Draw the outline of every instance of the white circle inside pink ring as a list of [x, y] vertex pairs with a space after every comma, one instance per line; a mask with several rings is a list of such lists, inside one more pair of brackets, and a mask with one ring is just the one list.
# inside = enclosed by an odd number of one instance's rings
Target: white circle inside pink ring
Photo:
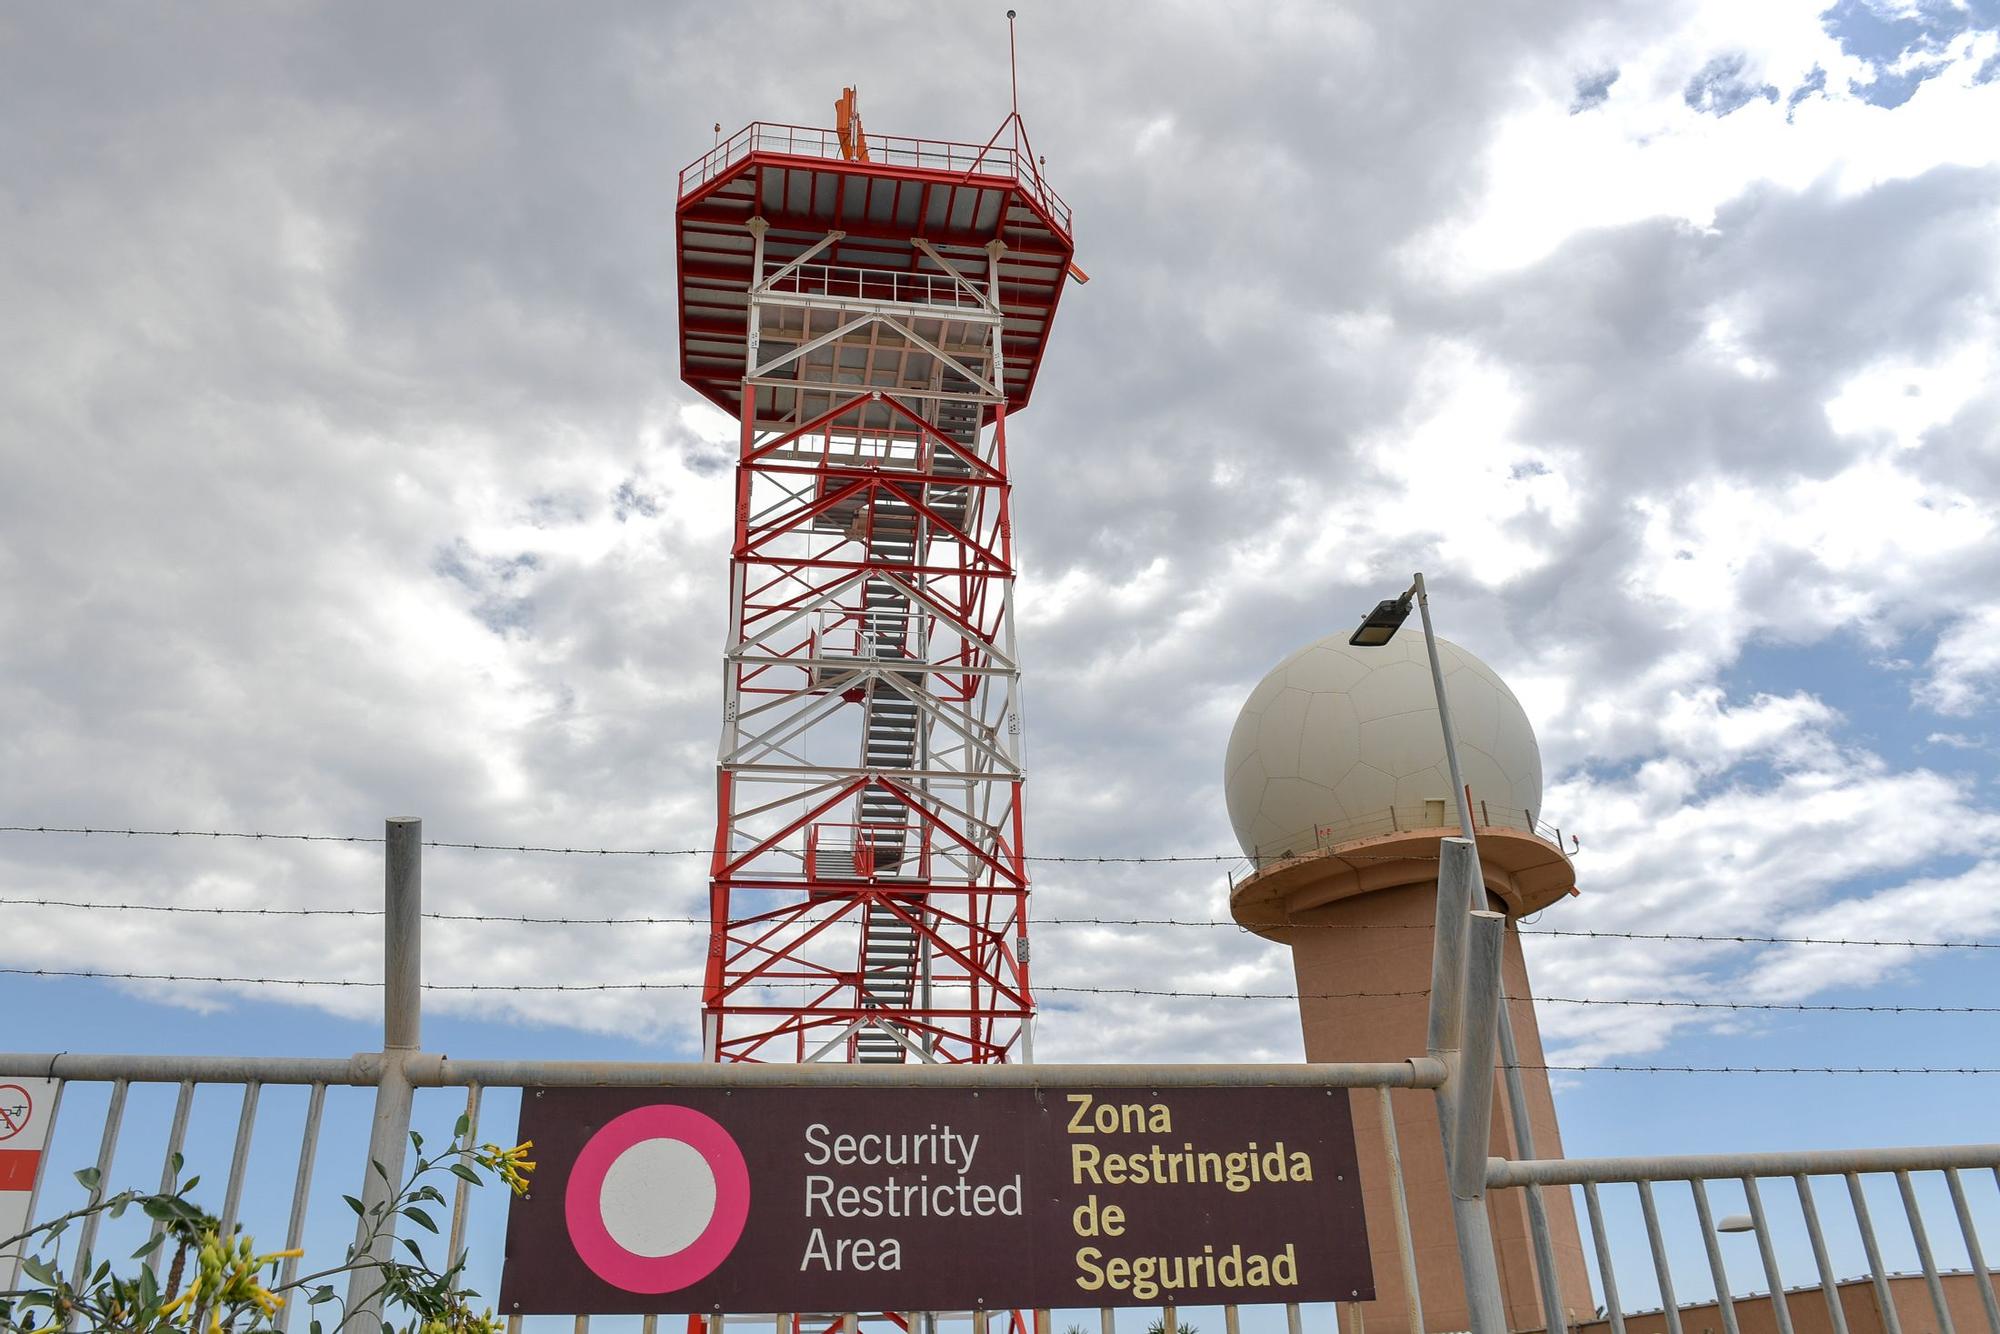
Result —
[[[565, 1216], [570, 1238], [579, 1256], [597, 1277], [624, 1291], [651, 1294], [680, 1290], [708, 1276], [725, 1260], [745, 1229], [749, 1205], [749, 1175], [742, 1151], [725, 1129], [710, 1117], [686, 1107], [658, 1103], [622, 1114], [593, 1135], [576, 1158], [565, 1190]], [[714, 1205], [706, 1226], [687, 1247], [665, 1256], [640, 1255], [621, 1246], [605, 1225], [600, 1204], [606, 1177], [619, 1158], [635, 1145], [660, 1138], [683, 1143], [698, 1153], [714, 1176]]]

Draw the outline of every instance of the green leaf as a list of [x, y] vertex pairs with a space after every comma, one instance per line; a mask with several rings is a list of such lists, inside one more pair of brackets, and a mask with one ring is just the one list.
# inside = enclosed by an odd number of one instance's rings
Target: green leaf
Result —
[[76, 1171], [73, 1176], [86, 1190], [93, 1191], [97, 1189], [101, 1176], [97, 1168], [91, 1167]]
[[421, 1151], [423, 1144], [423, 1136], [418, 1132], [413, 1130], [408, 1133], [413, 1146], [416, 1150]]
[[323, 1334], [321, 1323], [319, 1320], [315, 1319], [310, 1322], [309, 1334]]
[[371, 1159], [370, 1165], [374, 1172], [386, 1183], [390, 1180], [389, 1176], [385, 1168], [381, 1162]]
[[358, 1216], [365, 1216], [365, 1210], [362, 1201], [352, 1195], [342, 1195], [343, 1199]]
[[[335, 1296], [334, 1289], [329, 1285], [321, 1285], [310, 1294], [307, 1300], [307, 1305], [317, 1305], [334, 1300]], [[315, 1329], [318, 1323], [314, 1321]]]
[[459, 1163], [453, 1163], [450, 1169], [454, 1175], [475, 1185], [483, 1184], [482, 1180], [471, 1168]]
[[157, 1277], [151, 1267], [142, 1267], [138, 1281], [138, 1290], [139, 1302], [143, 1307], [150, 1308], [160, 1301], [160, 1294]]
[[54, 1266], [39, 1257], [24, 1257], [21, 1263], [22, 1270], [37, 1282], [54, 1285], [60, 1281]]
[[131, 1258], [136, 1259], [142, 1259], [161, 1246], [166, 1241], [166, 1234], [164, 1231], [152, 1238], [132, 1253]]
[[114, 1219], [120, 1218], [132, 1200], [132, 1196], [128, 1193], [114, 1198], [110, 1203], [108, 1211], [110, 1217]]
[[402, 1214], [435, 1235], [439, 1230], [435, 1223], [426, 1212], [413, 1205], [402, 1209]]
[[190, 1178], [182, 1184], [176, 1193], [182, 1195], [192, 1192], [202, 1179], [198, 1175]]
[[468, 1135], [471, 1125], [470, 1115], [461, 1114], [455, 1124], [453, 1136], [454, 1140], [462, 1140]]
[[401, 1243], [412, 1255], [419, 1264], [424, 1263], [424, 1258], [421, 1250], [415, 1241], [409, 1238], [399, 1238]]

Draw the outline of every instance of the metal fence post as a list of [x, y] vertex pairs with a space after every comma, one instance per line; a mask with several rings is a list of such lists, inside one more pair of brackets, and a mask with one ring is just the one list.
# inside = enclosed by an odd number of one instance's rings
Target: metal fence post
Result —
[[402, 1180], [414, 1096], [406, 1063], [421, 1048], [421, 871], [422, 821], [416, 817], [393, 817], [385, 823], [385, 974], [384, 1043], [361, 1199], [364, 1212], [357, 1224], [355, 1258], [359, 1265], [350, 1274], [345, 1312], [359, 1334], [371, 1334], [382, 1327], [379, 1264], [389, 1258], [395, 1237], [395, 1218], [387, 1209]]
[[[1567, 1326], [1546, 1203], [1540, 1185], [1529, 1185], [1525, 1191], [1534, 1260], [1548, 1330], [1562, 1330]], [[1498, 1008], [1498, 1033], [1504, 1085], [1508, 1100], [1516, 1151], [1522, 1160], [1533, 1160], [1537, 1155], [1509, 1007], [1503, 1000]]]
[[[1468, 974], [1468, 941], [1475, 903], [1483, 907], [1483, 882], [1472, 839], [1441, 839], [1428, 1040], [1429, 1054], [1444, 1064], [1446, 1076], [1435, 1092], [1447, 1173], [1458, 1180], [1455, 1151], [1461, 1117], [1474, 1117], [1482, 1128], [1489, 1123], [1492, 1079], [1490, 1059], [1498, 986], [1498, 940], [1486, 939], [1477, 947], [1489, 960], [1478, 979], [1490, 994], [1482, 994]], [[1452, 1207], [1471, 1334], [1505, 1334], [1507, 1329], [1489, 1218], [1484, 1197], [1485, 1135], [1477, 1137], [1478, 1179], [1469, 1198], [1452, 1189]], [[1468, 1031], [1485, 1031], [1488, 1065], [1470, 1074], [1459, 1049]]]

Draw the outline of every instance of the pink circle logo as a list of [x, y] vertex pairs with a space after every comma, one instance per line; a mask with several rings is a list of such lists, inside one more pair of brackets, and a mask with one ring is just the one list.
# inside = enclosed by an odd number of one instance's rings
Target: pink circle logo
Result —
[[579, 1257], [601, 1280], [630, 1293], [657, 1294], [679, 1290], [700, 1281], [719, 1267], [739, 1240], [747, 1222], [750, 1195], [748, 1168], [740, 1148], [720, 1123], [701, 1113], [682, 1106], [655, 1104], [618, 1115], [589, 1139], [576, 1159], [565, 1193], [565, 1217], [571, 1241]]

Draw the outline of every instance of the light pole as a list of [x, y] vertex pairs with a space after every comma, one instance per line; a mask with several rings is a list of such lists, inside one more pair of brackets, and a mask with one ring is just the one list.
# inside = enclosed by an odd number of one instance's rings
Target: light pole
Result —
[[[1487, 906], [1469, 792], [1461, 774], [1456, 739], [1422, 572], [1416, 572], [1411, 586], [1395, 599], [1380, 601], [1363, 619], [1349, 640], [1350, 647], [1384, 647], [1407, 619], [1413, 598], [1418, 608], [1424, 632], [1449, 773], [1464, 839], [1473, 847], [1473, 892], [1465, 910], [1476, 913]], [[1533, 1249], [1548, 1332], [1567, 1329], [1545, 1203], [1538, 1184], [1525, 1187]], [[1533, 1160], [1536, 1154], [1509, 1008], [1503, 998], [1496, 1008], [1503, 1079], [1513, 1123], [1516, 1152], [1522, 1160]]]
[[[1460, 769], [1455, 733], [1430, 614], [1424, 576], [1420, 571], [1413, 576], [1413, 585], [1398, 598], [1380, 602], [1363, 620], [1349, 640], [1350, 646], [1377, 647], [1386, 645], [1407, 619], [1412, 599], [1416, 601], [1423, 627], [1450, 777], [1455, 794], [1453, 801], [1458, 805], [1463, 836], [1476, 844], [1476, 833], [1470, 815], [1470, 803]], [[1468, 904], [1468, 910], [1480, 910], [1484, 902]]]

